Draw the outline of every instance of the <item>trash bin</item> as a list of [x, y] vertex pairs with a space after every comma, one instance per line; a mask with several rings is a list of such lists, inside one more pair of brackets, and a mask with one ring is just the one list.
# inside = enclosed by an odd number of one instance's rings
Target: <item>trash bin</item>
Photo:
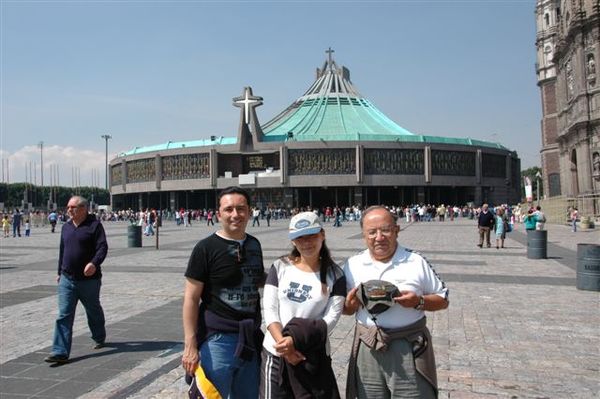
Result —
[[547, 259], [547, 230], [527, 230], [527, 258], [532, 259]]
[[129, 225], [127, 230], [128, 246], [129, 247], [142, 247], [142, 226], [133, 225]]
[[577, 264], [576, 287], [581, 290], [600, 291], [600, 245], [581, 243], [577, 245]]

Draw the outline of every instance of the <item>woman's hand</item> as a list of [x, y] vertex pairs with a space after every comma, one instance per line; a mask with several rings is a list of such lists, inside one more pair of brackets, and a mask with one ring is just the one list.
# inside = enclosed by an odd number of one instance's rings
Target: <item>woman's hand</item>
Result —
[[296, 350], [294, 346], [293, 338], [290, 336], [285, 336], [275, 344], [274, 347], [277, 352], [278, 356], [286, 356], [295, 352]]

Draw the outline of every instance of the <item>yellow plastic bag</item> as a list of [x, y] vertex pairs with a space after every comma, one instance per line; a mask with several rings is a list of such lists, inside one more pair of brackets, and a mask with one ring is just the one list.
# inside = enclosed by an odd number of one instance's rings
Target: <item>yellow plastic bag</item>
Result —
[[190, 399], [222, 399], [221, 395], [216, 388], [212, 383], [206, 376], [201, 366], [199, 365], [196, 370], [189, 389], [188, 393]]

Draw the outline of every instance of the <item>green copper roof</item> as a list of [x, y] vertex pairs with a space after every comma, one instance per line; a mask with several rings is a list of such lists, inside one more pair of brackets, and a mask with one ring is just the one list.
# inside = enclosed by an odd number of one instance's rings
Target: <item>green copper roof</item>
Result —
[[328, 58], [317, 72], [316, 80], [303, 95], [281, 113], [262, 126], [263, 142], [291, 141], [385, 141], [438, 143], [464, 145], [473, 145], [504, 149], [507, 149], [500, 144], [465, 138], [457, 138], [417, 135], [400, 126], [386, 116], [372, 103], [361, 95], [350, 79], [350, 71], [345, 67], [338, 67], [331, 55], [334, 50], [328, 49]]
[[288, 132], [293, 132], [293, 138], [299, 141], [310, 140], [334, 140], [349, 141], [362, 139], [367, 140], [371, 137], [381, 137], [381, 139], [393, 139], [399, 136], [414, 135], [412, 133], [393, 122], [366, 99], [354, 97], [325, 96], [316, 98], [300, 99], [282, 113], [266, 124], [262, 126], [265, 141], [279, 141], [288, 137]]
[[[255, 129], [261, 130], [261, 141], [268, 142], [301, 141], [378, 141], [435, 143], [489, 147], [508, 150], [500, 144], [467, 138], [455, 138], [419, 135], [406, 130], [390, 119], [368, 100], [361, 95], [351, 81], [349, 69], [337, 66], [331, 55], [334, 50], [328, 49], [328, 58], [317, 72], [316, 80], [302, 96], [270, 121]], [[170, 149], [237, 144], [237, 137], [221, 137], [210, 139], [168, 143], [144, 147], [138, 147], [119, 155], [123, 156]], [[248, 124], [247, 115], [244, 123]]]
[[213, 139], [208, 139], [188, 141], [176, 142], [169, 141], [165, 143], [150, 146], [140, 147], [136, 147], [129, 151], [118, 154], [121, 156], [133, 155], [142, 153], [167, 150], [172, 149], [177, 149], [193, 147], [199, 147], [215, 145], [222, 145], [235, 144], [238, 140], [234, 137], [224, 137], [220, 136]]
[[265, 141], [279, 141], [293, 135], [294, 139], [299, 141], [312, 140], [333, 140], [340, 141], [365, 140], [373, 139], [378, 140], [392, 140], [400, 136], [410, 136], [414, 134], [398, 125], [381, 112], [368, 100], [362, 97], [350, 80], [350, 71], [344, 67], [338, 67], [331, 57], [332, 50], [328, 50], [329, 56], [322, 67], [317, 70], [317, 79], [303, 95], [284, 111], [262, 126]]

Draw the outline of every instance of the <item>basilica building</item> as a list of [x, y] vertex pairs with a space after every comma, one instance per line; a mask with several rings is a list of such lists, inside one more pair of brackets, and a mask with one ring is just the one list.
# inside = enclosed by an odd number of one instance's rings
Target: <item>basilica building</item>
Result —
[[316, 70], [315, 80], [302, 95], [266, 123], [260, 123], [257, 110], [264, 100], [249, 87], [243, 88], [240, 96], [233, 98], [233, 105], [239, 108], [239, 126], [237, 134], [225, 134], [195, 141], [171, 141], [151, 146], [137, 147], [119, 155], [110, 162], [110, 188], [114, 208], [214, 208], [219, 189], [234, 185], [244, 187], [252, 194], [252, 203], [258, 206], [311, 207], [385, 204], [394, 205], [421, 203], [447, 204], [516, 203], [520, 197], [520, 161], [516, 153], [499, 144], [468, 138], [454, 138], [416, 134], [403, 128], [386, 116], [368, 99], [361, 95], [351, 79], [349, 69], [336, 63], [333, 57], [333, 50], [329, 49], [321, 67]]
[[542, 119], [541, 123], [542, 141], [541, 158], [544, 193], [545, 198], [562, 197], [575, 201], [587, 198], [585, 214], [600, 215], [599, 197], [600, 193], [600, 77], [597, 63], [600, 58], [600, 0], [538, 0], [536, 4], [536, 17], [537, 35], [536, 39], [537, 55], [536, 69], [542, 104]]

